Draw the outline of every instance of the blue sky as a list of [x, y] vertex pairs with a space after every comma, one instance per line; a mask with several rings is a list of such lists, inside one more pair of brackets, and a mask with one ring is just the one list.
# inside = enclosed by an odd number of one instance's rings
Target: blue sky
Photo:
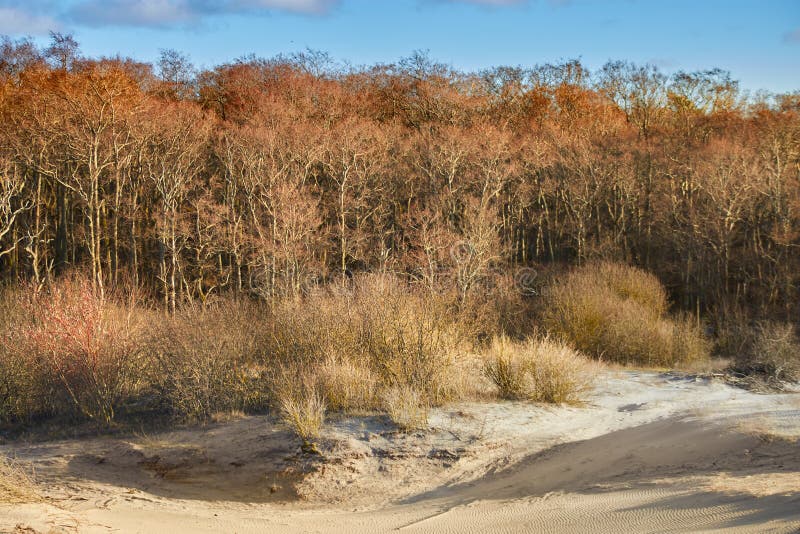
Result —
[[651, 62], [668, 72], [719, 67], [729, 70], [745, 89], [781, 92], [800, 89], [800, 0], [107, 0], [0, 0], [0, 33], [16, 36], [28, 34], [46, 43], [48, 29], [73, 32], [84, 53], [91, 56], [120, 54], [147, 61], [155, 61], [161, 48], [173, 48], [187, 53], [198, 66], [210, 66], [252, 53], [266, 57], [310, 48], [328, 51], [334, 58], [358, 64], [395, 61], [417, 50], [428, 50], [432, 58], [461, 69], [474, 70], [493, 65], [530, 65], [579, 57], [592, 70], [611, 59], [625, 59], [640, 63]]

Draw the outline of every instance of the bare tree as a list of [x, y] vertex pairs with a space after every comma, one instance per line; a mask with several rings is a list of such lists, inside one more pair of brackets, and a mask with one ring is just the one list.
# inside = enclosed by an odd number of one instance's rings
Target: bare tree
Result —
[[20, 199], [25, 187], [25, 182], [19, 174], [15, 165], [4, 158], [0, 160], [0, 258], [14, 250], [21, 238], [13, 239], [7, 244], [3, 245], [5, 237], [12, 233], [16, 219], [22, 213], [29, 208], [29, 204]]

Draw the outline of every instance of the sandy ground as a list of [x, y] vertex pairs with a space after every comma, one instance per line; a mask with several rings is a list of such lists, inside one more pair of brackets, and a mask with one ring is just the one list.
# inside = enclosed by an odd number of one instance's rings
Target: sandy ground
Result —
[[578, 407], [545, 407], [523, 403], [464, 403], [433, 411], [428, 432], [409, 435], [399, 434], [381, 417], [343, 418], [328, 422], [319, 458], [300, 455], [298, 443], [266, 417], [248, 417], [203, 428], [125, 438], [103, 438], [2, 446], [1, 452], [33, 465], [45, 502], [0, 507], [0, 532], [165, 532], [169, 533], [332, 532], [590, 532], [800, 532], [800, 394], [759, 395], [713, 381], [643, 372], [603, 371], [586, 406]]

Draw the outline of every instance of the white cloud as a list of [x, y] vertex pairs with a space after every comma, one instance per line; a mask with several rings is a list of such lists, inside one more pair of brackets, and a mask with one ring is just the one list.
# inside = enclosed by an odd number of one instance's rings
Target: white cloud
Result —
[[27, 12], [21, 9], [12, 7], [0, 7], [0, 33], [13, 35], [38, 34], [45, 34], [51, 30], [56, 30], [61, 26], [58, 22], [50, 17]]
[[[326, 15], [346, 0], [76, 0], [70, 3], [64, 3], [53, 0], [0, 0], [0, 33], [19, 34], [40, 34], [60, 27], [59, 21], [96, 27], [113, 26], [156, 27], [166, 28], [193, 25], [215, 16], [235, 14], [257, 15], [275, 12], [285, 12], [303, 15]], [[426, 2], [464, 3], [498, 8], [528, 3], [532, 0], [420, 0]], [[547, 0], [554, 4], [564, 2], [568, 0]]]
[[69, 18], [77, 22], [92, 26], [171, 26], [175, 24], [192, 22], [196, 17], [189, 3], [184, 0], [84, 0], [73, 7], [68, 14]]
[[338, 0], [240, 0], [231, 4], [238, 5], [245, 9], [271, 9], [310, 14], [322, 14], [326, 13], [340, 1]]
[[[528, 4], [537, 2], [534, 0], [421, 0], [425, 2], [470, 4], [489, 7], [504, 7]], [[546, 0], [546, 3], [553, 7], [561, 7], [569, 5], [573, 0]]]
[[505, 6], [524, 3], [527, 1], [525, 0], [450, 0], [456, 2], [478, 4], [482, 5], [497, 6]]
[[224, 0], [220, 1], [210, 0], [81, 0], [68, 12], [68, 17], [78, 23], [93, 26], [139, 26], [162, 27], [196, 23], [206, 17], [230, 14], [259, 14], [277, 11], [319, 15], [327, 13], [340, 0]]
[[517, 5], [528, 3], [529, 0], [426, 0], [441, 3], [462, 3], [492, 7], [501, 7]]

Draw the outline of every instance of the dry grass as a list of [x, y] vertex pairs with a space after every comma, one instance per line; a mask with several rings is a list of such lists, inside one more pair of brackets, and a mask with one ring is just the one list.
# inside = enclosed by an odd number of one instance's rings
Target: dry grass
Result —
[[315, 369], [318, 388], [327, 405], [329, 410], [337, 412], [353, 412], [369, 410], [377, 407], [377, 380], [372, 370], [365, 365], [346, 359], [339, 360], [329, 357]]
[[302, 379], [290, 381], [279, 391], [277, 401], [281, 421], [302, 441], [302, 451], [309, 453], [317, 453], [315, 442], [319, 437], [325, 421], [326, 409], [326, 401], [313, 385]]
[[487, 360], [484, 367], [485, 374], [497, 388], [502, 398], [513, 400], [529, 398], [532, 388], [527, 370], [527, 361], [522, 357], [519, 345], [513, 342], [507, 337], [503, 335], [493, 339], [487, 353]]
[[317, 375], [317, 382], [331, 410], [352, 411], [377, 406], [375, 391], [395, 385], [405, 385], [420, 393], [428, 403], [437, 404], [463, 396], [463, 382], [453, 370], [459, 366], [468, 346], [467, 336], [446, 301], [433, 294], [417, 290], [390, 276], [358, 276], [349, 286], [330, 288], [318, 292], [305, 301], [291, 301], [280, 303], [273, 308], [269, 351], [273, 362], [283, 365], [300, 365]]
[[673, 318], [666, 315], [668, 304], [665, 290], [654, 276], [637, 268], [606, 263], [585, 266], [570, 273], [551, 286], [546, 293], [542, 321], [547, 330], [570, 341], [581, 351], [599, 358], [621, 363], [654, 366], [670, 366], [707, 358], [709, 354], [709, 347], [696, 322], [683, 317]]
[[587, 360], [568, 345], [562, 342], [546, 338], [528, 342], [528, 349], [531, 355], [529, 372], [532, 376], [533, 390], [533, 401], [560, 404], [576, 404], [582, 402], [584, 394], [590, 389], [592, 380], [592, 371], [591, 366]]
[[403, 432], [409, 432], [426, 429], [428, 425], [428, 405], [425, 400], [423, 395], [407, 385], [388, 387], [382, 394], [383, 405], [387, 414], [396, 426]]
[[285, 398], [281, 400], [281, 415], [282, 419], [303, 442], [307, 444], [318, 438], [325, 420], [325, 403], [321, 396], [315, 392], [311, 392], [305, 397]]
[[591, 366], [589, 361], [565, 343], [548, 338], [530, 339], [523, 343], [516, 343], [503, 336], [493, 341], [486, 355], [485, 374], [497, 388], [502, 398], [559, 404], [573, 404], [580, 403], [584, 395], [591, 385]]
[[326, 401], [320, 390], [316, 375], [312, 370], [296, 364], [280, 366], [273, 371], [269, 380], [269, 388], [273, 407], [277, 409], [278, 418], [302, 441], [302, 448], [304, 452], [317, 452], [314, 442], [319, 436], [324, 423], [327, 409]]
[[37, 490], [36, 485], [33, 479], [20, 464], [15, 461], [4, 456], [0, 456], [0, 503], [7, 504], [20, 504], [34, 502], [42, 500]]

